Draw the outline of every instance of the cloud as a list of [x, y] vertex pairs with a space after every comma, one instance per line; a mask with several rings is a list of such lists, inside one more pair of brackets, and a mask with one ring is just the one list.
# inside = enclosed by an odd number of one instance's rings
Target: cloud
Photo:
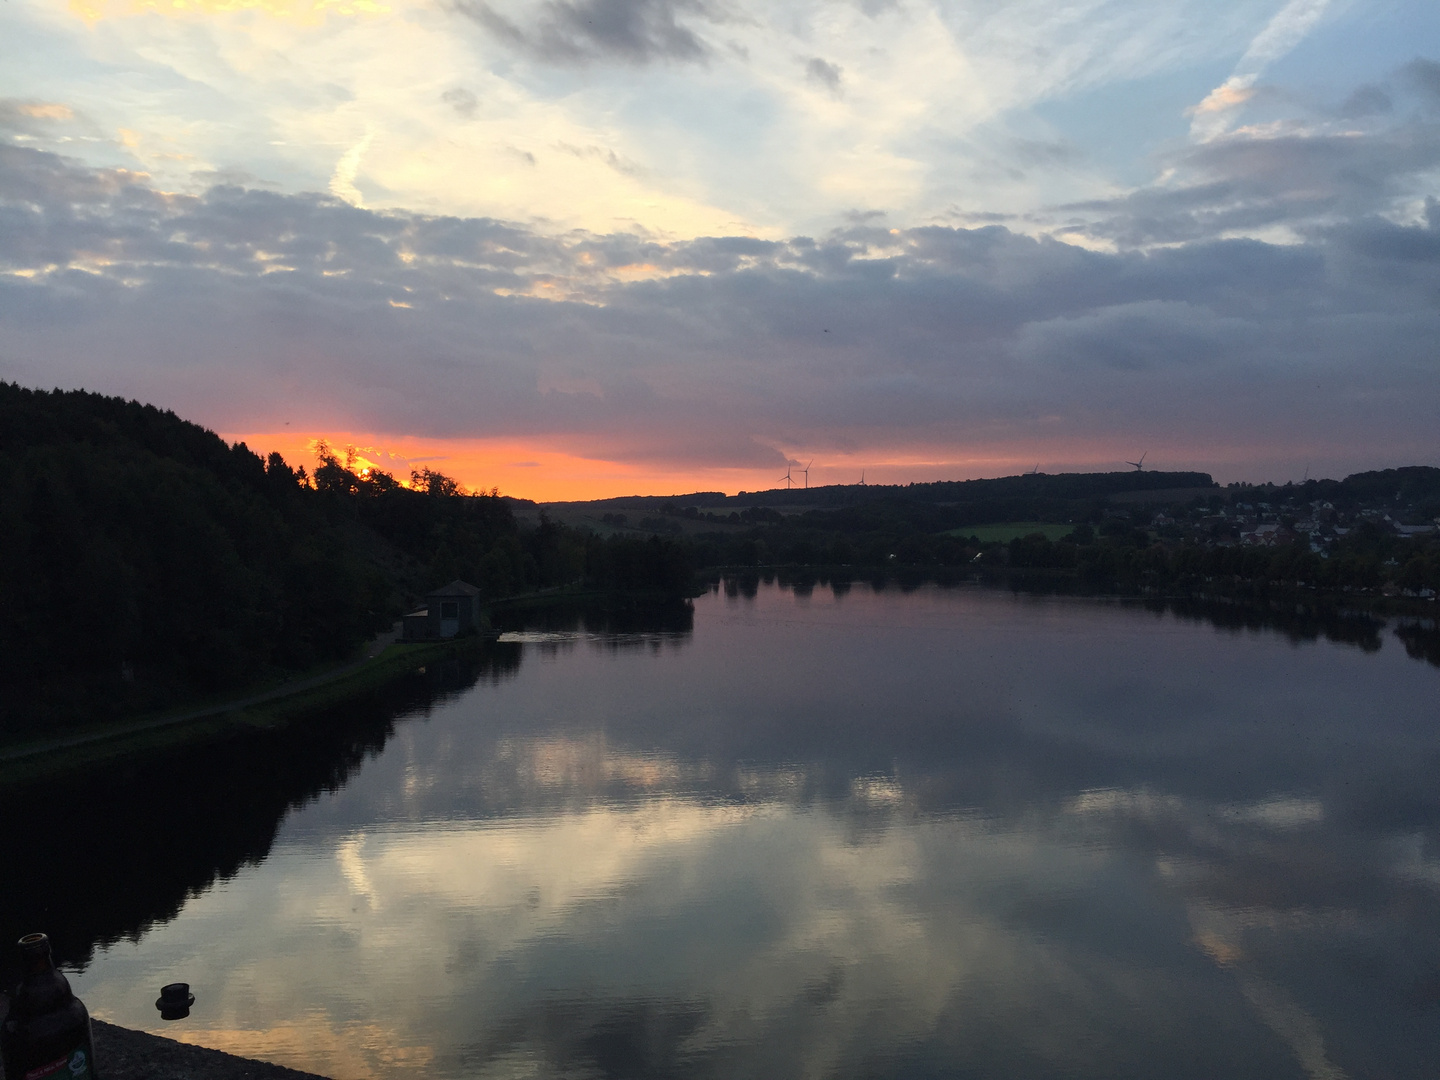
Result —
[[72, 106], [62, 102], [30, 99], [0, 98], [0, 137], [9, 136], [24, 141], [46, 143], [78, 133], [93, 136], [97, 131], [88, 119], [79, 115]]
[[54, 120], [63, 121], [73, 119], [75, 113], [69, 106], [58, 103], [20, 103], [12, 106], [14, 114], [34, 120]]
[[1199, 117], [1227, 112], [1249, 101], [1254, 95], [1254, 89], [1249, 76], [1241, 79], [1233, 78], [1210, 92], [1192, 111], [1192, 115]]
[[1419, 90], [1434, 101], [1440, 101], [1440, 63], [1421, 57], [1410, 62], [1401, 69], [1400, 75], [1405, 82]]
[[375, 0], [163, 0], [69, 0], [70, 11], [88, 23], [119, 17], [149, 15], [180, 17], [195, 15], [227, 15], [237, 10], [256, 11], [272, 17], [302, 24], [318, 24], [331, 15], [351, 17], [381, 15], [389, 12], [390, 8]]
[[1309, 33], [1325, 14], [1330, 5], [1330, 0], [1290, 0], [1252, 41], [1237, 67], [1240, 72], [1255, 72], [1292, 51]]
[[441, 96], [442, 101], [449, 105], [460, 115], [466, 119], [471, 119], [475, 117], [479, 102], [474, 93], [462, 87], [456, 87], [445, 91]]
[[355, 184], [361, 161], [374, 138], [374, 128], [367, 129], [366, 134], [343, 154], [337, 163], [329, 185], [329, 192], [358, 208], [364, 205], [363, 196]]
[[1341, 116], [1347, 119], [1359, 119], [1387, 114], [1393, 111], [1394, 105], [1392, 97], [1379, 86], [1366, 85], [1356, 89], [1341, 106], [1338, 111]]
[[[608, 231], [630, 222], [667, 235], [824, 231], [855, 206], [883, 206], [897, 222], [930, 221], [951, 205], [1022, 214], [1053, 203], [1091, 198], [1136, 180], [1156, 139], [1170, 139], [1193, 75], [1235, 56], [1258, 28], [1254, 5], [1238, 0], [1169, 0], [1156, 6], [1115, 0], [869, 3], [864, 0], [448, 0], [437, 9], [405, 4], [366, 18], [329, 18], [330, 0], [206, 1], [203, 10], [188, 2], [173, 16], [115, 19], [102, 26], [113, 68], [135, 73], [122, 94], [93, 58], [95, 32], [78, 20], [17, 9], [16, 48], [38, 57], [24, 93], [64, 103], [104, 125], [94, 139], [74, 136], [64, 149], [95, 164], [143, 168], [170, 190], [198, 191], [193, 171], [248, 173], [289, 191], [327, 190], [339, 157], [372, 125], [376, 133], [354, 185], [372, 207], [509, 218]], [[559, 143], [604, 146], [648, 168], [643, 181], [603, 164], [545, 152]], [[1089, 154], [1039, 169], [1017, 159], [1027, 143], [1055, 143], [1068, 137]], [[148, 0], [107, 0], [106, 11], [141, 10]], [[1124, 95], [1150, 117], [1138, 125], [1118, 102]], [[120, 126], [136, 134], [131, 146], [114, 145]]]
[[1330, 6], [1330, 0], [1290, 0], [1252, 40], [1229, 79], [1213, 90], [1192, 110], [1191, 137], [1204, 141], [1218, 137], [1227, 129], [1230, 115], [1253, 96], [1255, 85], [1265, 68], [1294, 49], [1324, 16]]
[[573, 157], [599, 161], [620, 174], [633, 177], [643, 175], [646, 171], [641, 165], [618, 155], [612, 150], [597, 145], [578, 146], [561, 142], [556, 148]]
[[[143, 174], [87, 168], [42, 150], [0, 144], [0, 376], [31, 384], [82, 386], [157, 401], [226, 431], [279, 430], [282, 418], [305, 427], [444, 439], [498, 439], [618, 462], [767, 471], [788, 459], [861, 454], [957, 463], [1001, 456], [1092, 462], [1122, 430], [1170, 459], [1225, 472], [1235, 461], [1283, 462], [1292, 451], [1340, 470], [1429, 458], [1440, 380], [1433, 358], [1440, 270], [1439, 210], [1414, 223], [1383, 217], [1440, 158], [1435, 131], [1410, 119], [1364, 136], [1223, 140], [1190, 150], [1183, 164], [1206, 181], [1176, 188], [1158, 186], [1078, 208], [1091, 235], [1121, 244], [1109, 253], [991, 226], [893, 228], [867, 214], [819, 237], [662, 239], [640, 231], [556, 233], [493, 219], [368, 210], [344, 198], [218, 186], [196, 196], [162, 192]], [[1296, 227], [1285, 245], [1225, 237], [1281, 222]], [[546, 460], [533, 451], [511, 449], [504, 460]]]
[[1432, 187], [1435, 169], [1440, 168], [1440, 117], [1426, 114], [1409, 77], [1411, 65], [1395, 74], [1390, 91], [1374, 85], [1361, 86], [1336, 110], [1305, 119], [1245, 128], [1172, 153], [1162, 159], [1163, 179], [1117, 197], [1062, 205], [1056, 213], [1076, 215], [1083, 220], [1064, 227], [1075, 233], [1128, 246], [1189, 242], [1223, 236], [1271, 236], [1292, 240], [1311, 231], [1372, 216], [1413, 217]]
[[706, 60], [714, 50], [691, 26], [692, 21], [723, 22], [723, 13], [703, 0], [552, 0], [540, 6], [540, 14], [526, 25], [483, 0], [456, 0], [453, 9], [480, 24], [497, 40], [549, 63], [566, 64], [605, 60], [641, 65], [660, 60], [691, 62]]
[[1209, 365], [1244, 348], [1259, 329], [1253, 320], [1217, 316], [1212, 309], [1180, 300], [1147, 300], [1109, 306], [1085, 313], [1026, 324], [1018, 336], [1016, 352], [1043, 365], [1080, 369], [1110, 368], [1119, 371], [1144, 371], [1166, 366], [1189, 369]]
[[812, 57], [805, 63], [805, 69], [807, 80], [814, 84], [822, 87], [833, 94], [840, 94], [843, 78], [843, 73], [840, 67], [819, 57]]

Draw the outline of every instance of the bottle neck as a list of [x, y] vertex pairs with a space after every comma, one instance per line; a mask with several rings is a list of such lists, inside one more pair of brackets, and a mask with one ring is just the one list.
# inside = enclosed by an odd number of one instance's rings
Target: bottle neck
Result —
[[11, 1006], [11, 1014], [19, 1020], [40, 1016], [65, 1006], [73, 996], [68, 981], [62, 973], [55, 968], [48, 939], [43, 935], [28, 935], [19, 942], [20, 959], [23, 976], [15, 991]]
[[42, 974], [54, 970], [53, 958], [48, 937], [43, 934], [32, 934], [20, 939], [19, 946], [22, 974], [28, 976]]

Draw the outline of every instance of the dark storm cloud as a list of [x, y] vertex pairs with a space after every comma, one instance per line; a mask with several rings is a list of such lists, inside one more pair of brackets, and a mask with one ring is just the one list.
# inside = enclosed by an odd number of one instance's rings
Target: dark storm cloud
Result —
[[[507, 222], [366, 211], [329, 198], [218, 186], [197, 197], [160, 192], [137, 174], [87, 169], [35, 148], [0, 146], [0, 377], [41, 385], [83, 386], [155, 400], [227, 430], [260, 430], [305, 402], [307, 425], [414, 434], [566, 437], [613, 458], [730, 465], [783, 463], [782, 445], [996, 447], [1169, 440], [1191, 446], [1324, 444], [1349, 465], [1374, 464], [1377, 447], [1408, 459], [1430, 453], [1440, 377], [1433, 344], [1440, 333], [1440, 207], [1410, 225], [1378, 212], [1438, 160], [1431, 130], [1412, 122], [1361, 136], [1272, 139], [1266, 146], [1203, 146], [1191, 155], [1213, 173], [1208, 183], [1091, 205], [1097, 229], [1140, 244], [1160, 236], [1185, 243], [1104, 253], [999, 227], [892, 229], [865, 215], [826, 235], [775, 240], [720, 236], [673, 243], [638, 233], [548, 235]], [[1282, 245], [1219, 237], [1241, 222], [1291, 222], [1304, 241]]]
[[526, 25], [508, 16], [484, 0], [455, 0], [453, 9], [477, 22], [497, 39], [546, 62], [562, 64], [606, 60], [643, 65], [657, 60], [698, 61], [706, 59], [713, 51], [691, 25], [694, 21], [712, 22], [723, 21], [723, 12], [703, 0], [553, 0], [540, 6], [539, 15]]

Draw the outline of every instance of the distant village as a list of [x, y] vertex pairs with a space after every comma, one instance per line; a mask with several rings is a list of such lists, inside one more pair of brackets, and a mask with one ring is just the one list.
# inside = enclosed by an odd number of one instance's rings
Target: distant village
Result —
[[717, 493], [551, 506], [579, 528], [667, 535], [688, 546], [696, 566], [728, 565], [970, 567], [1072, 571], [1096, 588], [1207, 590], [1226, 582], [1282, 582], [1316, 589], [1433, 599], [1440, 588], [1440, 468], [1408, 467], [1284, 485], [1235, 483], [1222, 487], [1204, 473], [1027, 474], [1006, 478], [887, 487], [838, 486], [725, 496]]
[[[1370, 507], [1353, 510], [1337, 509], [1330, 501], [1301, 502], [1236, 501], [1227, 506], [1198, 506], [1182, 518], [1163, 512], [1155, 514], [1149, 525], [1161, 539], [1196, 542], [1208, 546], [1245, 545], [1271, 547], [1307, 542], [1311, 551], [1325, 558], [1338, 540], [1364, 524], [1383, 532], [1403, 537], [1429, 535], [1440, 531], [1440, 520], [1418, 521], [1413, 510], [1409, 514], [1392, 508]], [[1106, 514], [1130, 518], [1129, 512], [1111, 510]]]

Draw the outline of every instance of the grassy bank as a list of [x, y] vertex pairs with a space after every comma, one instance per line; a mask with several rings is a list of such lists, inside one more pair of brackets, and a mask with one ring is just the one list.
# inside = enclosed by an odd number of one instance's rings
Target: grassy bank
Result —
[[239, 731], [284, 727], [317, 710], [343, 703], [431, 663], [481, 650], [487, 639], [474, 636], [439, 642], [390, 645], [377, 657], [268, 687], [252, 688], [252, 692], [224, 703], [214, 703], [127, 722], [69, 732], [57, 737], [19, 741], [0, 747], [0, 783], [36, 778], [103, 761], [190, 744], [221, 740]]
[[[58, 735], [24, 737], [0, 744], [0, 783], [55, 774], [85, 765], [192, 744], [219, 741], [240, 731], [281, 728], [319, 710], [338, 705], [380, 688], [431, 663], [478, 652], [493, 634], [424, 643], [392, 643], [374, 657], [321, 666], [280, 679], [254, 685], [242, 692], [196, 701], [156, 714], [72, 729]], [[668, 597], [665, 593], [558, 587], [500, 599], [487, 607], [487, 612], [512, 623], [531, 611], [541, 613], [585, 604], [621, 612], [644, 608]]]

